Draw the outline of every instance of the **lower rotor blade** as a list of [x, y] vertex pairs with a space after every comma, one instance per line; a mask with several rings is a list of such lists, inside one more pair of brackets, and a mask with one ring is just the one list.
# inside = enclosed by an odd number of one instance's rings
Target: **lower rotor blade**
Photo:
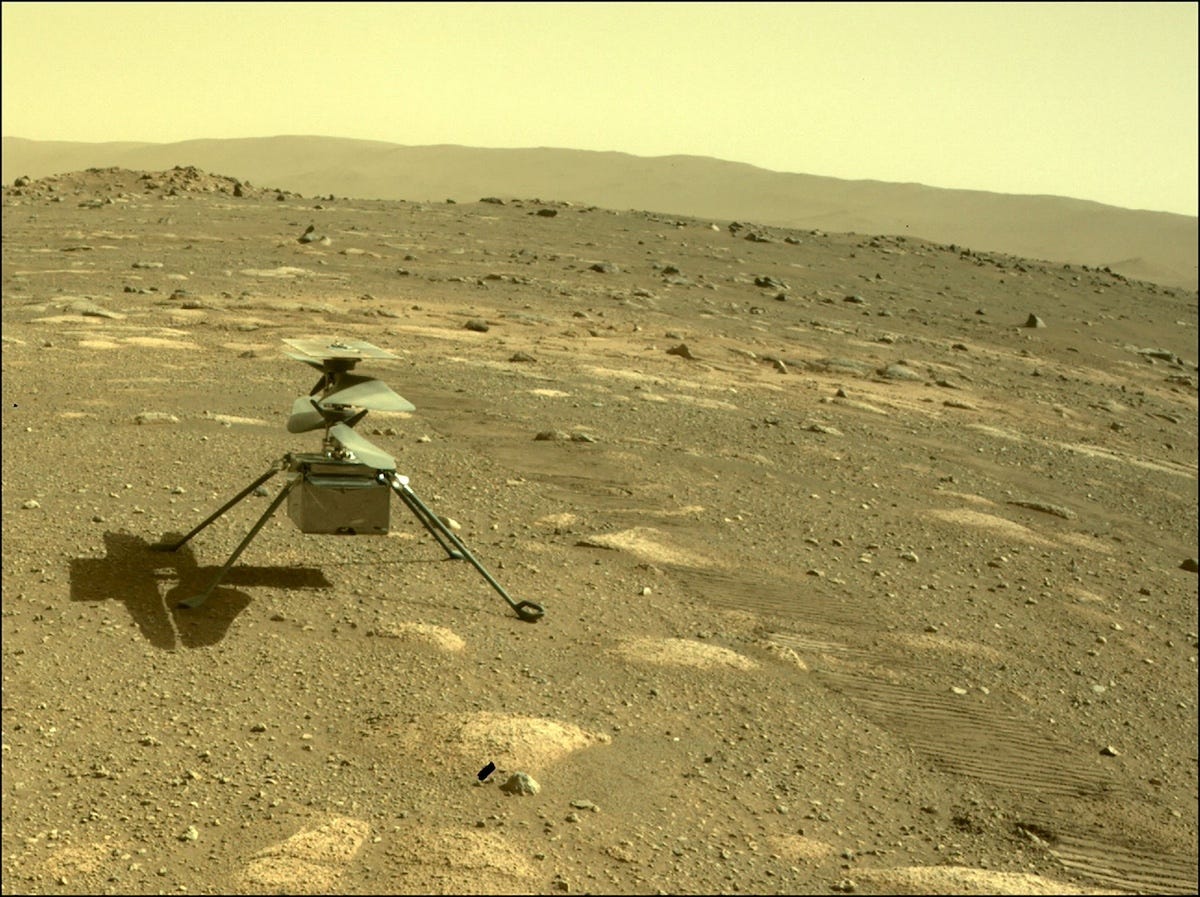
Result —
[[378, 470], [394, 470], [396, 466], [394, 459], [381, 449], [371, 443], [344, 423], [338, 423], [330, 428], [329, 433], [343, 448], [352, 453], [359, 462]]

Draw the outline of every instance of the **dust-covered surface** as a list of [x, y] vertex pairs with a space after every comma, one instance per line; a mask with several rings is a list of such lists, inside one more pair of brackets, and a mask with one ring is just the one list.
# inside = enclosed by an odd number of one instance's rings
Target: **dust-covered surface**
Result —
[[[3, 888], [5, 893], [972, 892], [1196, 891], [1197, 295], [1108, 274], [896, 238], [793, 231], [536, 201], [435, 204], [307, 199], [195, 171], [103, 171], [55, 177], [6, 191], [3, 222]], [[304, 536], [278, 511], [201, 609], [175, 609], [209, 582], [271, 501], [252, 494], [174, 554], [149, 550], [165, 533], [185, 534], [291, 451], [317, 451], [320, 433], [288, 434], [285, 419], [316, 373], [284, 355], [281, 338], [362, 338], [400, 357], [359, 366], [416, 404], [411, 414], [369, 413], [356, 430], [393, 456], [423, 502], [461, 525], [458, 535], [513, 597], [546, 607], [539, 623], [522, 623], [467, 562], [451, 560], [397, 500], [388, 537]], [[498, 787], [518, 770], [536, 778], [538, 794], [510, 796]]]

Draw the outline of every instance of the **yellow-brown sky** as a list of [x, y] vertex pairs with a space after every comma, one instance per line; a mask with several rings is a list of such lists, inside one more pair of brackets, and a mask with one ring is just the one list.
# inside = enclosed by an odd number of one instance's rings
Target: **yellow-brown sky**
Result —
[[374, 139], [409, 145], [452, 144], [486, 147], [548, 146], [625, 152], [645, 156], [694, 153], [783, 171], [1015, 193], [1066, 195], [1134, 208], [1197, 214], [1197, 3], [269, 3], [3, 3], [2, 7], [2, 134], [41, 140], [170, 142], [187, 139], [307, 134]]

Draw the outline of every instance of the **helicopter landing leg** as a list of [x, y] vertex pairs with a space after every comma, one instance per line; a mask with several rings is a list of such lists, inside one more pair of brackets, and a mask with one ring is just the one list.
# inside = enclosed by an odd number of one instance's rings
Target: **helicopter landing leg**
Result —
[[279, 462], [239, 493], [187, 534], [175, 542], [159, 542], [150, 546], [154, 551], [176, 551], [189, 541], [193, 537], [281, 470], [281, 462]]
[[443, 547], [451, 558], [468, 560], [488, 583], [495, 589], [521, 619], [526, 622], [537, 622], [546, 612], [541, 605], [528, 601], [514, 602], [505, 590], [472, 554], [461, 540], [420, 500], [409, 486], [407, 477], [391, 472], [384, 475], [387, 482], [410, 510]]
[[398, 489], [393, 485], [393, 490], [425, 528], [446, 552], [449, 559], [460, 560], [464, 558], [463, 553], [450, 545], [442, 534], [444, 526], [416, 497], [409, 489]]
[[205, 591], [197, 595], [188, 598], [178, 603], [177, 608], [194, 609], [202, 605], [223, 579], [242, 552], [274, 513], [293, 488], [300, 482], [301, 478], [290, 480], [276, 497], [254, 526], [237, 547]]

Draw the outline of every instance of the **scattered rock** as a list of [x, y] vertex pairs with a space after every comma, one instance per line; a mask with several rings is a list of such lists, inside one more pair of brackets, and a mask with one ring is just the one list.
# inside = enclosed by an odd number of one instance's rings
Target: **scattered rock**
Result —
[[485, 333], [490, 329], [490, 325], [482, 319], [475, 318], [469, 320], [464, 324], [464, 328], [471, 331]]
[[783, 662], [793, 665], [802, 671], [809, 672], [809, 666], [797, 653], [794, 648], [771, 641], [766, 641], [759, 643], [767, 652]]
[[140, 425], [149, 424], [174, 424], [179, 422], [179, 418], [174, 415], [163, 412], [148, 412], [138, 413], [133, 419], [135, 423]]
[[80, 298], [67, 305], [65, 310], [71, 313], [87, 316], [117, 320], [124, 319], [126, 315], [108, 310], [90, 299], [86, 298]]
[[537, 781], [524, 772], [516, 772], [510, 776], [507, 781], [500, 785], [500, 790], [509, 793], [521, 795], [537, 795], [542, 788]]
[[164, 263], [160, 262], [146, 261], [134, 261], [131, 267], [135, 269], [160, 269], [164, 267]]
[[511, 356], [508, 360], [515, 363], [533, 363], [537, 360], [531, 355], [522, 351], [518, 351]]
[[811, 423], [804, 428], [806, 431], [829, 435], [834, 435], [838, 436], [843, 435], [841, 431], [834, 427], [817, 423]]
[[1035, 500], [1010, 500], [1009, 504], [1054, 515], [1064, 519], [1071, 520], [1077, 516], [1075, 512], [1065, 507]]
[[24, 509], [37, 509], [41, 507], [39, 502], [34, 499], [29, 499], [23, 503], [21, 507]]
[[1028, 317], [1023, 326], [1027, 328], [1043, 328], [1046, 326], [1043, 320], [1036, 315], [1031, 313]]
[[773, 277], [764, 275], [760, 275], [755, 277], [754, 283], [757, 287], [781, 290], [786, 290], [790, 289], [789, 285]]
[[902, 363], [892, 363], [876, 371], [883, 379], [902, 381], [919, 381], [924, 379], [921, 374], [914, 371]]
[[685, 343], [680, 343], [680, 344], [670, 349], [666, 350], [666, 354], [678, 356], [690, 360], [694, 360], [695, 357]]
[[570, 435], [564, 431], [560, 430], [545, 430], [537, 433], [534, 438], [535, 441], [565, 441], [570, 439]]
[[556, 209], [546, 208], [541, 208], [535, 214], [539, 217], [543, 217], [548, 218], [557, 216], [558, 213]]
[[811, 362], [807, 362], [808, 366], [817, 371], [849, 374], [866, 377], [878, 372], [869, 364], [853, 359], [838, 357], [827, 357]]
[[1176, 364], [1182, 364], [1182, 359], [1174, 353], [1167, 350], [1152, 348], [1140, 349], [1137, 352], [1144, 357], [1157, 359], [1167, 361]]
[[598, 262], [589, 266], [589, 270], [606, 274], [612, 274], [619, 273], [620, 270], [617, 265], [609, 262]]
[[1100, 753], [1105, 756], [1114, 757], [1118, 757], [1122, 755], [1116, 748], [1110, 745], [1108, 745], [1100, 750]]
[[1179, 568], [1185, 571], [1195, 573], [1200, 571], [1197, 558], [1191, 557], [1183, 560]]

